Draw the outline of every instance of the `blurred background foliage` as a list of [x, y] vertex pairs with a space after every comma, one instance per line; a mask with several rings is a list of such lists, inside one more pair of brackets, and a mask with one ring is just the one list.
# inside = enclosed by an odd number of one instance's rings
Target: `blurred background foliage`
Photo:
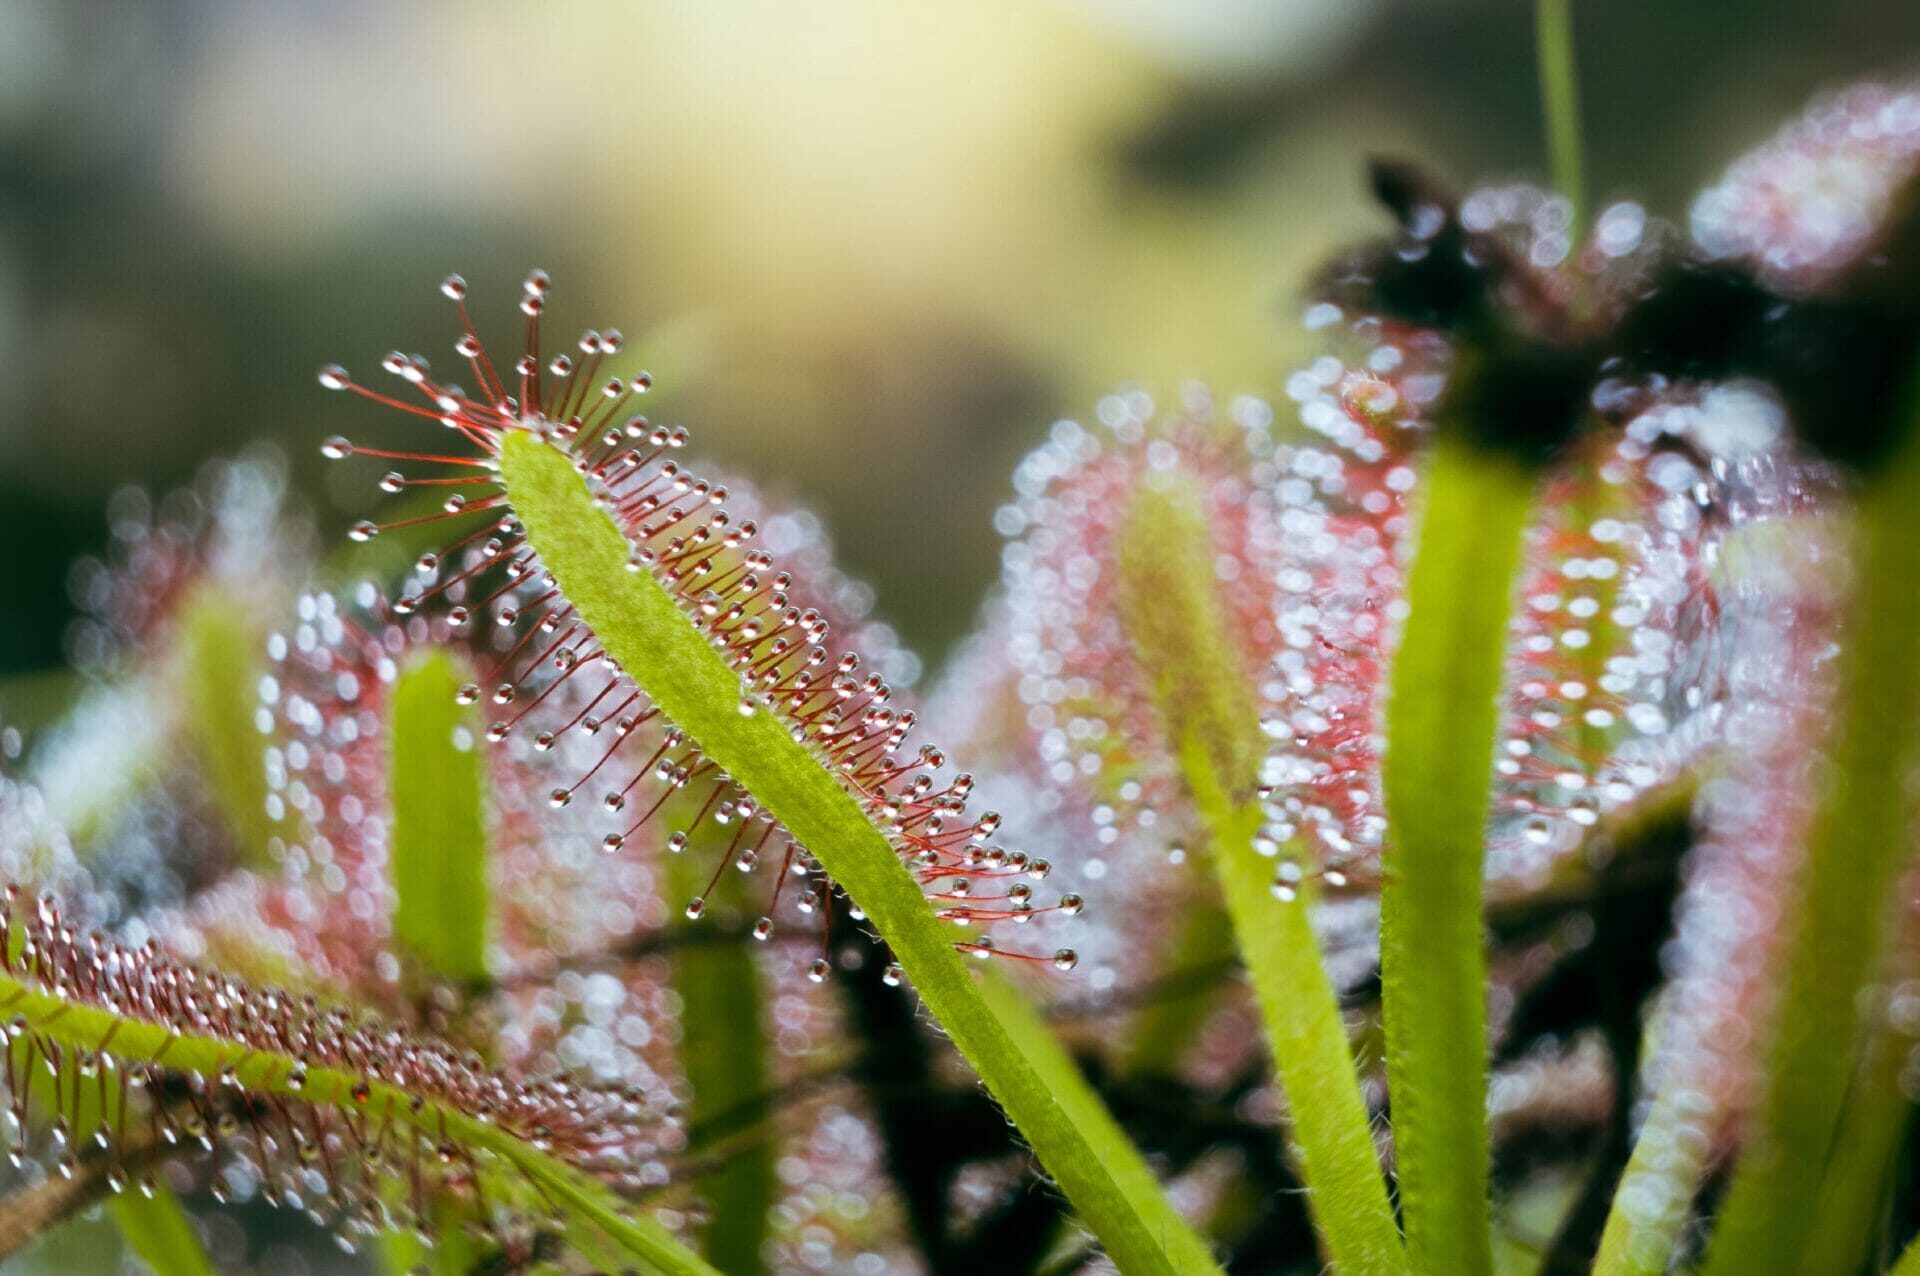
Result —
[[[1516, 0], [833, 0], [694, 4], [199, 0], [0, 0], [0, 336], [11, 375], [0, 405], [0, 523], [11, 580], [0, 614], [0, 675], [18, 682], [60, 663], [69, 560], [105, 542], [104, 500], [120, 484], [179, 485], [208, 457], [268, 438], [288, 450], [294, 482], [331, 526], [363, 514], [378, 494], [315, 455], [314, 439], [368, 426], [357, 406], [317, 391], [311, 371], [332, 358], [369, 371], [392, 341], [450, 362], [453, 327], [433, 284], [452, 268], [474, 281], [481, 324], [504, 324], [528, 266], [554, 271], [561, 330], [618, 323], [657, 378], [651, 415], [695, 427], [697, 448], [815, 506], [910, 642], [935, 659], [968, 621], [995, 568], [991, 518], [1012, 464], [1046, 425], [1123, 380], [1165, 393], [1186, 377], [1266, 394], [1310, 347], [1294, 320], [1301, 281], [1331, 245], [1381, 227], [1359, 182], [1365, 154], [1410, 153], [1457, 180], [1543, 175], [1529, 7]], [[1690, 4], [1613, 0], [1576, 6], [1593, 187], [1680, 217], [1690, 191], [1824, 84], [1902, 70], [1920, 38], [1920, 10], [1894, 0]]]

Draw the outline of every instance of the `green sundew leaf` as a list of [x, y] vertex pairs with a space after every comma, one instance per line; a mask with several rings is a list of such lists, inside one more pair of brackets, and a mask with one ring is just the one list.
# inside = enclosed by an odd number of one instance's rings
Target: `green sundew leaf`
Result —
[[[470, 987], [485, 982], [488, 909], [488, 845], [484, 826], [483, 773], [470, 711], [455, 701], [462, 678], [449, 655], [436, 651], [413, 661], [395, 684], [391, 702], [389, 765], [393, 812], [391, 861], [395, 894], [393, 929], [400, 944], [433, 976]], [[423, 1267], [452, 1276], [472, 1271], [483, 1252], [463, 1230], [443, 1223], [431, 1248], [409, 1232], [392, 1232], [381, 1237], [381, 1252], [388, 1271], [398, 1276]], [[427, 1207], [440, 1216], [451, 1212], [452, 1203], [441, 1199]]]
[[202, 1246], [193, 1224], [177, 1197], [163, 1185], [156, 1185], [150, 1198], [137, 1191], [119, 1193], [109, 1203], [109, 1213], [130, 1250], [160, 1276], [214, 1276], [215, 1267]]
[[1415, 1270], [1471, 1276], [1491, 1270], [1485, 951], [1482, 918], [1482, 861], [1497, 731], [1503, 656], [1521, 543], [1533, 495], [1534, 473], [1517, 459], [1474, 446], [1445, 429], [1433, 446], [1423, 483], [1426, 493], [1407, 590], [1409, 611], [1391, 671], [1382, 780], [1388, 831], [1383, 867], [1382, 912], [1383, 1009], [1398, 1179], [1408, 1250]]
[[529, 433], [511, 430], [503, 438], [499, 472], [532, 544], [587, 627], [669, 719], [803, 842], [887, 941], [922, 1000], [978, 1074], [1117, 1264], [1131, 1274], [1218, 1271], [1206, 1247], [1159, 1192], [1139, 1155], [1108, 1121], [1087, 1123], [1083, 1104], [1069, 1105], [1054, 1088], [1059, 1081], [996, 1015], [952, 944], [952, 927], [939, 921], [911, 874], [854, 799], [773, 714], [740, 712], [741, 681], [649, 573], [627, 571], [627, 542], [564, 454]]
[[255, 617], [209, 587], [202, 587], [182, 610], [175, 642], [185, 703], [183, 725], [209, 790], [235, 836], [242, 863], [253, 866], [269, 865], [269, 844], [278, 833], [266, 812], [267, 786], [259, 733], [255, 724], [257, 676], [264, 665], [262, 634]]
[[[984, 1004], [1050, 1092], [1055, 1106], [1094, 1150], [1109, 1157], [1107, 1167], [1118, 1188], [1136, 1202], [1163, 1199], [1154, 1177], [1079, 1067], [1030, 1000], [997, 971], [984, 970], [977, 985]], [[1215, 1271], [1210, 1259], [1201, 1267], [1197, 1257], [1184, 1260], [1195, 1265], [1173, 1267], [1178, 1271]], [[1122, 1271], [1130, 1273], [1137, 1269], [1115, 1255]], [[1167, 1214], [1185, 1231], [1186, 1225], [1167, 1207]], [[1169, 1232], [1168, 1241], [1179, 1239]]]
[[1671, 1265], [1672, 1251], [1706, 1167], [1708, 1148], [1698, 1132], [1695, 1106], [1677, 1079], [1662, 1082], [1646, 1115], [1610, 1207], [1593, 1269], [1596, 1276], [1661, 1276]]
[[392, 869], [395, 894], [394, 929], [399, 942], [433, 974], [459, 984], [475, 986], [487, 980], [486, 951], [489, 908], [487, 842], [483, 813], [482, 768], [470, 712], [454, 699], [463, 680], [449, 655], [434, 652], [415, 661], [401, 674], [392, 694], [390, 774], [393, 812]]
[[[107, 1046], [119, 1064], [159, 1064], [172, 1071], [231, 1078], [232, 1084], [289, 1101], [380, 1114], [383, 1120], [411, 1127], [435, 1142], [452, 1140], [518, 1171], [544, 1199], [621, 1251], [622, 1266], [661, 1276], [719, 1276], [716, 1270], [681, 1245], [663, 1226], [614, 1196], [608, 1188], [497, 1125], [433, 1098], [336, 1068], [307, 1065], [285, 1054], [258, 1048], [240, 1048], [231, 1042], [116, 1013], [89, 1003], [69, 1000], [0, 973], [0, 1005], [28, 1031], [72, 1051], [95, 1052]], [[510, 1186], [503, 1180], [489, 1189], [496, 1196]]]
[[1788, 950], [1767, 1092], [1748, 1152], [1737, 1167], [1708, 1253], [1707, 1276], [1796, 1271], [1813, 1233], [1819, 1175], [1839, 1120], [1856, 1058], [1860, 992], [1878, 957], [1893, 880], [1910, 847], [1916, 814], [1911, 780], [1920, 751], [1920, 638], [1911, 622], [1915, 582], [1920, 570], [1920, 395], [1910, 391], [1903, 444], [1860, 484], [1854, 536], [1856, 575], [1842, 633], [1836, 717], [1822, 792], [1814, 812]]
[[[737, 1112], [769, 1091], [766, 1063], [770, 1046], [764, 1026], [760, 976], [752, 953], [739, 941], [682, 944], [671, 960], [671, 979], [682, 1003], [680, 1056], [693, 1092], [687, 1118], [695, 1130], [726, 1113]], [[725, 1271], [743, 1276], [762, 1270], [761, 1254], [775, 1192], [773, 1142], [760, 1138], [727, 1155], [719, 1168], [696, 1185], [709, 1204], [709, 1221], [702, 1230], [708, 1259]], [[687, 854], [672, 859], [673, 879], [682, 895], [701, 892], [700, 866]]]
[[1349, 1276], [1406, 1271], [1406, 1255], [1393, 1217], [1345, 1025], [1310, 922], [1311, 891], [1282, 902], [1272, 892], [1275, 865], [1252, 847], [1264, 819], [1254, 791], [1265, 749], [1255, 694], [1231, 638], [1213, 570], [1214, 557], [1201, 491], [1188, 479], [1159, 475], [1134, 498], [1118, 547], [1127, 624], [1137, 658], [1150, 677], [1167, 736], [1178, 743], [1181, 772], [1210, 844], [1207, 848], [1239, 949], [1255, 987], [1269, 1045], [1288, 1103], [1309, 1208], [1330, 1257]]
[[[149, 1177], [141, 1190], [132, 1190], [128, 1182], [122, 1182], [109, 1198], [107, 1212], [127, 1247], [160, 1276], [212, 1276], [214, 1269], [182, 1204], [165, 1184]], [[44, 1084], [32, 1091], [31, 1106], [38, 1119], [50, 1120], [57, 1114], [70, 1122], [72, 1138], [84, 1140], [95, 1131], [124, 1130], [122, 1091], [107, 1085], [75, 1086], [71, 1092], [56, 1096]], [[22, 1075], [28, 1060], [24, 1045], [16, 1039], [7, 1046], [14, 1076]], [[114, 1155], [123, 1156], [128, 1152], [123, 1142]], [[20, 949], [17, 940], [10, 946], [16, 955]]]

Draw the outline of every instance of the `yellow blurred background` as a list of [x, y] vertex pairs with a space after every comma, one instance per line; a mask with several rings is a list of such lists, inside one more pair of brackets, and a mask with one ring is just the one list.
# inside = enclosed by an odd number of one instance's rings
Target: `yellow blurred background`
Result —
[[[934, 660], [969, 620], [996, 567], [991, 517], [1015, 460], [1049, 423], [1123, 381], [1166, 393], [1186, 378], [1268, 394], [1309, 346], [1297, 322], [1300, 282], [1331, 245], [1381, 228], [1359, 182], [1367, 153], [1412, 154], [1457, 182], [1543, 173], [1529, 7], [1518, 0], [740, 0], [736, 3], [456, 3], [0, 0], [0, 336], [9, 376], [0, 404], [0, 525], [12, 578], [0, 606], [0, 674], [55, 666], [67, 617], [66, 562], [104, 541], [103, 502], [117, 484], [177, 485], [208, 457], [266, 438], [287, 449], [295, 484], [335, 529], [373, 505], [365, 474], [325, 470], [313, 445], [327, 433], [367, 433], [373, 414], [314, 385], [313, 369], [333, 359], [370, 373], [389, 347], [450, 361], [454, 328], [434, 285], [450, 269], [469, 276], [483, 331], [509, 334], [519, 278], [534, 264], [553, 271], [558, 329], [617, 324], [657, 382], [649, 415], [693, 428], [697, 451], [820, 510], [853, 570], [879, 585], [882, 610]], [[1689, 192], [1821, 86], [1910, 70], [1920, 12], [1898, 3], [1580, 1], [1576, 6], [1593, 186], [1682, 219]]]

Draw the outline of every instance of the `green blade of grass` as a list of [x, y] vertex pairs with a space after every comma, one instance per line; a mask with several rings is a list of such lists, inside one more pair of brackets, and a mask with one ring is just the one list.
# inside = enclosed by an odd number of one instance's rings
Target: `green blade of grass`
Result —
[[1910, 398], [1904, 441], [1859, 487], [1855, 529], [1855, 582], [1842, 635], [1836, 718], [1824, 784], [1813, 818], [1772, 1050], [1768, 1088], [1752, 1140], [1735, 1173], [1708, 1255], [1707, 1276], [1794, 1271], [1804, 1253], [1815, 1221], [1812, 1203], [1853, 1071], [1859, 1020], [1858, 994], [1878, 958], [1891, 884], [1912, 840], [1914, 806], [1911, 778], [1920, 746], [1920, 637], [1912, 623], [1913, 590], [1920, 568], [1920, 421]]
[[1489, 1142], [1486, 1118], [1486, 969], [1482, 917], [1482, 864], [1507, 628], [1522, 538], [1533, 496], [1534, 474], [1523, 462], [1442, 430], [1427, 463], [1416, 550], [1407, 585], [1408, 616], [1391, 667], [1383, 780], [1388, 833], [1383, 865], [1382, 972], [1387, 1070], [1400, 1194], [1409, 1255], [1416, 1271], [1470, 1275], [1490, 1271]]
[[481, 760], [470, 712], [455, 702], [462, 678], [449, 655], [434, 652], [411, 663], [395, 684], [391, 699], [389, 774], [393, 817], [391, 868], [395, 898], [393, 924], [397, 942], [431, 975], [469, 988], [485, 982], [489, 906], [487, 837], [484, 822]]
[[1203, 857], [1213, 867], [1240, 952], [1254, 984], [1269, 1046], [1287, 1102], [1309, 1209], [1330, 1258], [1348, 1276], [1406, 1271], [1406, 1259], [1390, 1205], [1347, 1032], [1310, 923], [1311, 891], [1281, 901], [1272, 892], [1276, 865], [1253, 848], [1264, 819], [1255, 792], [1266, 745], [1257, 710], [1260, 700], [1234, 647], [1215, 581], [1214, 554], [1202, 494], [1192, 480], [1156, 474], [1135, 496], [1118, 544], [1123, 607], [1136, 657], [1151, 680], [1163, 728], [1178, 748], [1181, 772], [1209, 844]]
[[1138, 1152], [1111, 1126], [1075, 1121], [1050, 1078], [990, 1007], [919, 887], [884, 835], [870, 823], [859, 804], [777, 718], [767, 712], [742, 713], [740, 680], [650, 573], [627, 571], [628, 544], [567, 457], [531, 434], [510, 430], [503, 439], [499, 465], [509, 499], [537, 552], [587, 627], [668, 718], [804, 843], [890, 945], [921, 999], [1031, 1146], [1045, 1168], [1122, 1269], [1133, 1274], [1218, 1271], [1205, 1245], [1157, 1190]]

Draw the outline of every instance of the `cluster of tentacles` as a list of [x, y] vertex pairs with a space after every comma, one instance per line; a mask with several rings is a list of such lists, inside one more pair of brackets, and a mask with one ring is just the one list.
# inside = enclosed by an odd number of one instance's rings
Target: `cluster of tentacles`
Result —
[[0, 920], [7, 1079], [17, 1163], [45, 1141], [65, 1174], [76, 1174], [85, 1158], [106, 1158], [105, 1181], [116, 1192], [179, 1147], [197, 1144], [226, 1175], [236, 1163], [254, 1177], [264, 1198], [344, 1225], [343, 1236], [401, 1224], [432, 1229], [427, 1203], [452, 1195], [474, 1227], [489, 1232], [522, 1218], [538, 1186], [500, 1159], [490, 1141], [520, 1143], [625, 1190], [646, 1185], [655, 1150], [653, 1119], [632, 1095], [555, 1078], [526, 1079], [486, 1069], [477, 1057], [349, 1011], [172, 960], [151, 943], [134, 949], [72, 923], [53, 898], [28, 899], [9, 886]]
[[[508, 370], [495, 366], [467, 317], [465, 281], [450, 276], [442, 289], [458, 306], [464, 331], [456, 346], [480, 388], [476, 396], [433, 378], [423, 357], [390, 353], [383, 367], [416, 389], [424, 403], [407, 402], [362, 386], [337, 366], [322, 371], [321, 382], [444, 425], [459, 441], [448, 452], [378, 449], [332, 438], [322, 450], [330, 457], [364, 455], [436, 467], [430, 474], [387, 474], [384, 490], [445, 489], [441, 509], [383, 525], [363, 521], [352, 532], [359, 539], [430, 521], [456, 527], [446, 548], [418, 560], [415, 584], [392, 603], [401, 615], [438, 605], [455, 627], [494, 622], [505, 640], [485, 677], [461, 692], [470, 701], [486, 695], [505, 712], [485, 732], [492, 742], [529, 729], [543, 751], [576, 737], [597, 743], [576, 777], [550, 791], [551, 805], [564, 807], [597, 783], [599, 800], [621, 825], [603, 838], [606, 851], [618, 852], [682, 790], [699, 797], [695, 814], [666, 841], [669, 852], [682, 850], [694, 830], [709, 823], [733, 827], [720, 861], [744, 871], [777, 862], [776, 903], [789, 877], [823, 878], [803, 846], [673, 724], [595, 638], [542, 563], [515, 516], [495, 461], [506, 434], [526, 431], [566, 453], [630, 545], [629, 570], [649, 573], [740, 675], [740, 711], [774, 713], [856, 799], [918, 877], [941, 917], [960, 923], [1019, 922], [1048, 911], [1078, 912], [1078, 897], [1038, 905], [1030, 881], [1046, 877], [1050, 863], [995, 844], [998, 815], [966, 816], [972, 776], [945, 773], [946, 757], [935, 745], [909, 746], [916, 713], [896, 706], [894, 689], [881, 673], [866, 673], [859, 654], [829, 649], [830, 619], [795, 592], [796, 582], [755, 542], [760, 528], [729, 513], [727, 488], [702, 479], [673, 458], [687, 432], [623, 414], [651, 379], [604, 375], [605, 362], [623, 348], [620, 333], [588, 331], [572, 353], [543, 354], [540, 322], [549, 280], [537, 271], [525, 283], [525, 351]], [[828, 888], [810, 881], [799, 894], [804, 911], [824, 910]], [[754, 929], [764, 939], [774, 928], [771, 906]], [[994, 952], [990, 935], [961, 947]], [[693, 917], [706, 909], [701, 895], [687, 905]], [[651, 777], [660, 786], [651, 796], [639, 787]]]

